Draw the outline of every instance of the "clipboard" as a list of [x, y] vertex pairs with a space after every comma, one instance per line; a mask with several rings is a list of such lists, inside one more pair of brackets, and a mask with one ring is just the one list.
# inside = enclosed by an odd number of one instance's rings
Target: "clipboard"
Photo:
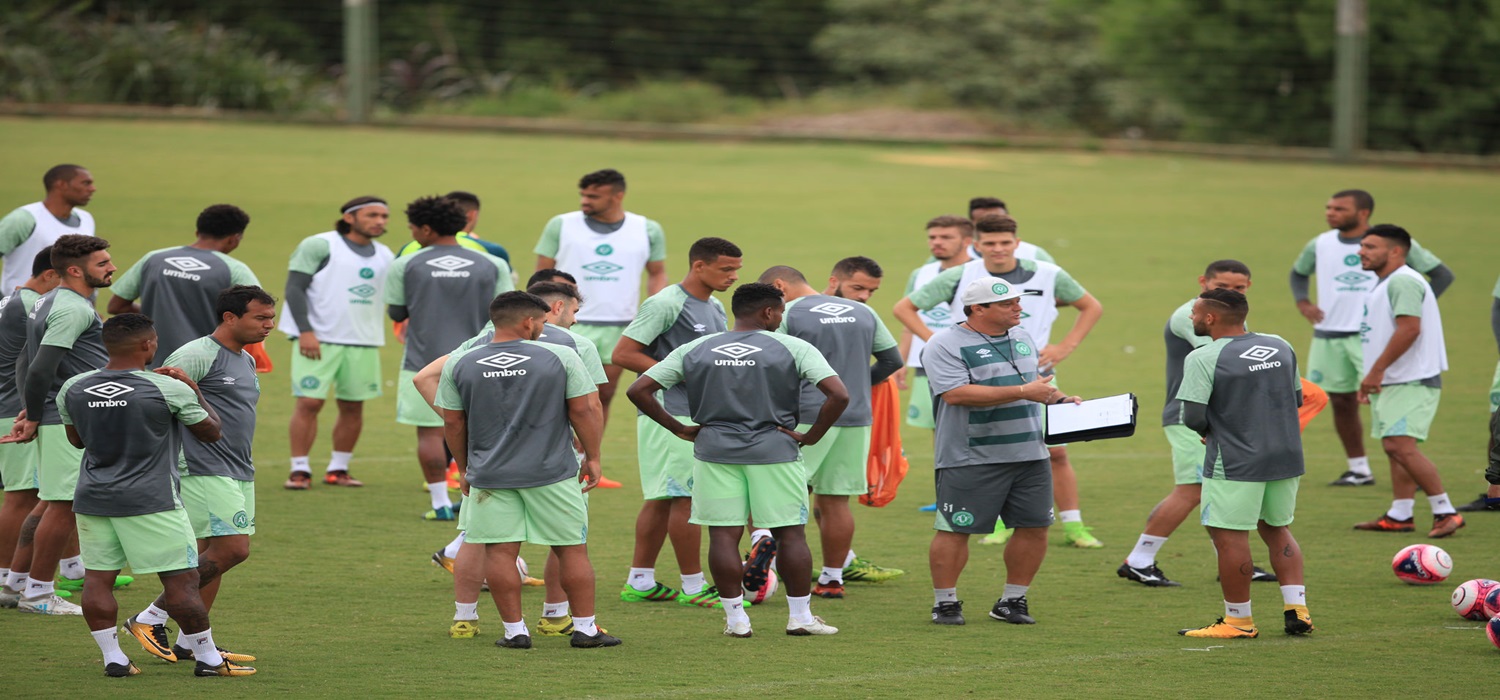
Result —
[[1080, 404], [1067, 403], [1046, 405], [1046, 423], [1045, 444], [1050, 445], [1134, 436], [1139, 408], [1136, 395], [1128, 393], [1108, 397], [1087, 400]]

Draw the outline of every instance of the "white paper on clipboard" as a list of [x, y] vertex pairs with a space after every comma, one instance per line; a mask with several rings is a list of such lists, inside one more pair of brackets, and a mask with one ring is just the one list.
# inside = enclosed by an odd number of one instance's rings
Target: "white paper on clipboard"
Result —
[[1130, 424], [1133, 419], [1135, 403], [1132, 395], [1127, 393], [1119, 395], [1088, 400], [1075, 404], [1069, 402], [1047, 406], [1047, 434], [1052, 435], [1062, 435], [1117, 427]]

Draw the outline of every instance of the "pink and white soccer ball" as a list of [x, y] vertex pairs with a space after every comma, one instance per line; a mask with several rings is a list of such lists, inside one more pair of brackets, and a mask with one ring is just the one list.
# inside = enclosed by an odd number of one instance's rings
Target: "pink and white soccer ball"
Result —
[[771, 599], [778, 589], [779, 583], [778, 576], [774, 570], [768, 570], [768, 578], [766, 583], [757, 591], [744, 590], [744, 600], [754, 605], [759, 605], [766, 601]]
[[1485, 606], [1486, 598], [1490, 593], [1500, 588], [1500, 582], [1487, 579], [1472, 579], [1461, 584], [1452, 592], [1451, 603], [1453, 608], [1460, 617], [1470, 620], [1481, 621], [1490, 619], [1493, 615], [1487, 614]]
[[1483, 595], [1482, 602], [1482, 608], [1485, 619], [1492, 618], [1500, 615], [1500, 585], [1497, 585]]
[[1489, 620], [1486, 626], [1486, 634], [1491, 643], [1498, 648], [1500, 648], [1500, 616]]
[[1397, 578], [1409, 584], [1418, 585], [1428, 585], [1442, 582], [1452, 573], [1453, 561], [1447, 552], [1436, 546], [1425, 544], [1415, 544], [1404, 548], [1397, 553], [1392, 562], [1392, 568]]
[[518, 555], [516, 559], [516, 565], [519, 573], [523, 580], [529, 576], [529, 567], [525, 560]]

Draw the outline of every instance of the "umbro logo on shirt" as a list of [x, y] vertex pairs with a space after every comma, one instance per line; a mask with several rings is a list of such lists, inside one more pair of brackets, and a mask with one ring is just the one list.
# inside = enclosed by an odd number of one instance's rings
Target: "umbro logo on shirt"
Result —
[[626, 269], [622, 266], [605, 260], [601, 260], [590, 263], [581, 266], [582, 269], [594, 276], [585, 279], [604, 280], [614, 279], [608, 276]]
[[471, 273], [463, 269], [475, 265], [474, 261], [462, 257], [451, 255], [444, 255], [425, 261], [427, 265], [438, 269], [430, 273], [432, 277], [445, 277], [452, 278], [469, 277]]
[[163, 259], [163, 262], [175, 269], [163, 269], [163, 275], [196, 281], [200, 281], [202, 277], [194, 273], [209, 270], [211, 266], [193, 257], [180, 256]]
[[857, 323], [857, 318], [842, 315], [854, 309], [851, 305], [827, 302], [811, 307], [808, 311], [829, 316], [820, 320], [820, 324], [851, 323]]
[[1359, 272], [1349, 271], [1333, 277], [1333, 280], [1345, 286], [1339, 288], [1339, 291], [1366, 291], [1365, 285], [1375, 277]]
[[129, 403], [117, 398], [135, 390], [131, 387], [113, 381], [82, 389], [86, 393], [104, 400], [97, 401], [88, 401], [87, 406], [92, 408], [105, 407], [116, 407], [125, 406]]
[[1279, 353], [1279, 349], [1260, 345], [1255, 345], [1239, 355], [1243, 359], [1251, 360], [1255, 363], [1250, 365], [1246, 368], [1251, 372], [1283, 366], [1280, 361], [1270, 360]]
[[702, 333], [706, 332], [706, 325], [701, 323], [694, 323], [693, 326], [693, 331], [698, 333]]
[[730, 359], [718, 359], [713, 363], [717, 366], [756, 366], [756, 360], [743, 359], [748, 356], [761, 351], [761, 348], [738, 342], [733, 342], [710, 349], [711, 351], [725, 356]]
[[488, 378], [518, 376], [525, 375], [528, 371], [524, 369], [512, 369], [513, 367], [532, 359], [528, 356], [507, 352], [501, 352], [476, 361], [477, 364], [495, 368], [495, 371], [485, 371], [482, 376]]

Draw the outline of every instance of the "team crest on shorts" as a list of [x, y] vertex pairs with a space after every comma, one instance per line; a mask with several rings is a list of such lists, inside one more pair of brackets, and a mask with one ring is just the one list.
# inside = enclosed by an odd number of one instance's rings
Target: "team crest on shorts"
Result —
[[318, 378], [314, 376], [306, 376], [300, 382], [300, 386], [305, 389], [316, 389], [321, 384]]
[[250, 524], [250, 521], [246, 511], [242, 510], [235, 514], [232, 518], [233, 525], [237, 528], [242, 529], [248, 528]]
[[967, 511], [959, 511], [951, 517], [952, 523], [956, 526], [963, 527], [967, 527], [974, 524], [974, 518], [973, 514]]

